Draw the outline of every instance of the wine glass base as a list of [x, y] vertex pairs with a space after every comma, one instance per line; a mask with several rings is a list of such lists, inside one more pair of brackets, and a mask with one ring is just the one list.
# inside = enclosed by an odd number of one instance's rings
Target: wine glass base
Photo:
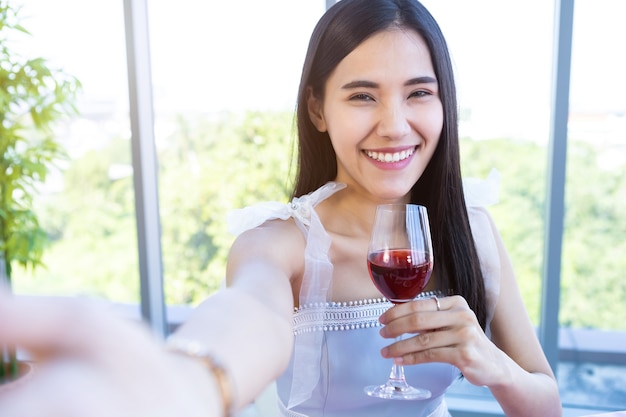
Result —
[[364, 392], [370, 396], [384, 399], [405, 400], [422, 400], [430, 398], [432, 394], [429, 390], [417, 388], [407, 385], [406, 383], [402, 384], [395, 384], [387, 382], [389, 383], [382, 385], [373, 385], [365, 387]]

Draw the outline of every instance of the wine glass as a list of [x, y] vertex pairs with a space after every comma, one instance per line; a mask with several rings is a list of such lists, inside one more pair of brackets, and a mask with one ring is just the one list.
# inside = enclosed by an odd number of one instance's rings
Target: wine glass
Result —
[[[395, 304], [405, 303], [412, 300], [423, 291], [429, 280], [433, 269], [433, 254], [427, 210], [424, 206], [412, 204], [386, 204], [377, 206], [376, 214], [367, 255], [368, 268], [373, 282], [379, 291], [390, 301]], [[394, 363], [388, 380], [384, 385], [373, 385], [365, 387], [365, 392], [370, 396], [388, 399], [413, 400], [430, 398], [431, 394], [429, 390], [410, 386], [405, 379], [403, 367]], [[400, 341], [402, 335], [395, 340]]]

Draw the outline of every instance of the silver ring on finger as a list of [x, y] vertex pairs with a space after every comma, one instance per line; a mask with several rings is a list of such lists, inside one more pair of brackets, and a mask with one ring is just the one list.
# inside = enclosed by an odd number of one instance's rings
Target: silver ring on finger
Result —
[[431, 298], [435, 301], [436, 305], [436, 307], [437, 311], [441, 311], [441, 305], [439, 300], [437, 296], [433, 295]]

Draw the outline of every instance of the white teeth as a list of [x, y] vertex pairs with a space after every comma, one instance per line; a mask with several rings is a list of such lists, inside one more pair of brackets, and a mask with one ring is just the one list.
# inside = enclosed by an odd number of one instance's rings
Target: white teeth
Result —
[[391, 153], [387, 153], [371, 151], [366, 151], [367, 156], [375, 160], [388, 163], [401, 161], [409, 157], [414, 153], [414, 148], [408, 150], [404, 150], [400, 152]]

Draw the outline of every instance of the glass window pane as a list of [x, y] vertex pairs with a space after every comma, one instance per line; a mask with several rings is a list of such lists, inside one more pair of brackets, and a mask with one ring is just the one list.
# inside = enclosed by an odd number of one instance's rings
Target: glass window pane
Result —
[[566, 212], [563, 248], [560, 322], [562, 327], [561, 338], [565, 349], [559, 369], [564, 403], [578, 406], [598, 406], [621, 409], [626, 409], [626, 281], [623, 274], [626, 268], [626, 137], [626, 55], [622, 52], [626, 31], [623, 21], [626, 17], [626, 3], [619, 0], [579, 0], [575, 4], [567, 163]]
[[[500, 202], [489, 208], [509, 252], [524, 301], [534, 325], [538, 325], [540, 313], [547, 147], [550, 131], [550, 112], [554, 3], [541, 0], [521, 2], [503, 2], [495, 0], [466, 1], [460, 0], [423, 0], [437, 19], [448, 42], [455, 70], [459, 99], [462, 170], [464, 177], [485, 178], [494, 167], [501, 175]], [[464, 381], [453, 387], [454, 401], [460, 398], [487, 399], [493, 397], [487, 388], [474, 386]]]
[[122, 1], [40, 0], [23, 1], [22, 23], [33, 35], [18, 38], [19, 52], [29, 58], [42, 57], [48, 60], [50, 65], [78, 78], [83, 87], [77, 102], [79, 115], [59, 125], [55, 133], [68, 152], [69, 159], [61, 164], [61, 170], [54, 172], [47, 180], [35, 202], [43, 226], [51, 238], [50, 245], [44, 253], [44, 266], [33, 271], [15, 270], [14, 284], [17, 292], [33, 294], [86, 294], [104, 297], [117, 302], [139, 303], [139, 287], [128, 109], [128, 96]]
[[288, 175], [293, 116], [300, 73], [309, 37], [314, 25], [325, 9], [325, 0], [288, 0], [228, 2], [202, 2], [184, 0], [171, 7], [171, 3], [158, 1], [149, 2], [155, 109], [155, 131], [159, 164], [159, 184], [164, 274], [166, 300], [169, 305], [185, 305], [198, 303], [222, 284], [225, 271], [225, 259], [233, 237], [226, 230], [226, 212], [262, 200], [286, 200], [288, 191]]
[[[539, 0], [515, 3], [486, 0], [468, 2], [460, 0], [424, 1], [440, 24], [450, 48], [458, 87], [463, 176], [484, 178], [493, 167], [502, 175], [499, 203], [489, 208], [502, 235], [512, 260], [523, 297], [533, 322], [537, 325], [539, 320], [541, 285], [541, 261], [543, 246], [543, 206], [545, 182], [546, 145], [549, 134], [550, 91], [553, 3]], [[527, 30], [531, 21], [533, 31]]]

